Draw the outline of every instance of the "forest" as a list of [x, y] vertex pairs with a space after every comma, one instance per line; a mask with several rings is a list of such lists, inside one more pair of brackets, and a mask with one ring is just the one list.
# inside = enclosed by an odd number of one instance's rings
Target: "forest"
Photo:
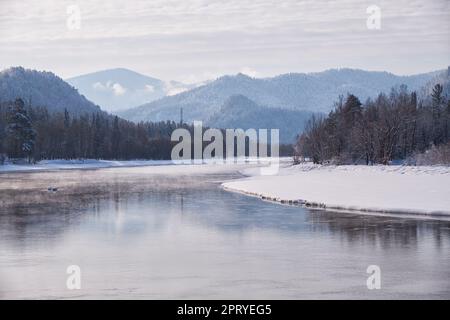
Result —
[[388, 164], [398, 160], [408, 161], [412, 164], [418, 164], [416, 160], [433, 157], [440, 159], [429, 159], [427, 164], [442, 163], [450, 163], [450, 103], [442, 84], [435, 84], [430, 95], [419, 101], [416, 92], [409, 92], [406, 86], [392, 89], [389, 94], [380, 93], [376, 99], [368, 99], [364, 104], [354, 95], [348, 94], [346, 98], [342, 97], [335, 103], [335, 108], [327, 116], [313, 115], [307, 124], [304, 131], [299, 137], [295, 146], [295, 161], [310, 159], [315, 163], [322, 164]]
[[58, 113], [49, 112], [47, 108], [26, 106], [21, 98], [12, 102], [0, 103], [0, 157], [12, 159], [26, 159], [31, 162], [47, 159], [119, 159], [123, 160], [136, 159], [170, 159], [172, 144], [170, 137], [173, 130], [180, 125], [173, 122], [146, 122], [137, 124], [103, 112], [91, 113], [73, 117], [68, 111]]
[[[450, 103], [447, 92], [441, 84], [436, 84], [428, 96], [419, 100], [416, 92], [409, 92], [406, 86], [394, 87], [389, 94], [380, 93], [376, 99], [369, 99], [363, 103], [354, 95], [341, 96], [328, 116], [314, 114], [307, 122], [294, 147], [294, 159], [298, 161], [308, 159], [320, 164], [389, 164], [395, 161], [408, 161], [418, 165], [419, 159], [433, 163], [450, 162]], [[172, 121], [135, 123], [106, 113], [102, 111], [75, 115], [68, 112], [51, 112], [45, 107], [34, 107], [25, 104], [21, 98], [14, 101], [0, 103], [0, 165], [7, 159], [14, 161], [25, 159], [29, 162], [34, 162], [44, 159], [112, 159], [119, 160], [142, 159], [170, 159], [173, 146], [177, 143], [170, 140], [173, 130], [180, 127], [193, 131], [192, 125], [182, 124]], [[291, 155], [292, 149], [290, 145], [280, 145], [280, 156]], [[444, 159], [426, 159], [431, 157], [439, 157]]]
[[[185, 123], [177, 123], [173, 121], [157, 122], [145, 122], [135, 123], [101, 111], [72, 116], [67, 110], [63, 112], [49, 112], [47, 108], [27, 106], [22, 99], [17, 99], [13, 102], [0, 103], [0, 165], [7, 160], [17, 163], [25, 160], [30, 163], [42, 160], [65, 159], [99, 159], [118, 160], [151, 159], [156, 160], [171, 159], [172, 148], [179, 141], [171, 141], [171, 133], [178, 128], [184, 128], [193, 133], [194, 127]], [[293, 151], [292, 145], [280, 145], [280, 155], [291, 156]], [[249, 152], [247, 139], [246, 146], [246, 156]], [[203, 149], [207, 146], [208, 142], [204, 142]], [[226, 154], [225, 142], [223, 154]], [[235, 144], [235, 156], [238, 148]], [[204, 127], [203, 132], [209, 128]], [[192, 155], [194, 147], [192, 142]]]

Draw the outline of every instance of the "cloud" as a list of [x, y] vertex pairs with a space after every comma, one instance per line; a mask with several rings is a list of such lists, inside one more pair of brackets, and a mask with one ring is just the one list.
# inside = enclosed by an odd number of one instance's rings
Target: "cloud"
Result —
[[126, 90], [124, 87], [123, 87], [118, 83], [114, 83], [112, 87], [113, 91], [116, 96], [120, 96], [124, 94], [125, 94]]
[[256, 71], [248, 67], [244, 67], [240, 70], [240, 74], [241, 73], [250, 77], [251, 77], [255, 78], [259, 76], [259, 73]]
[[[444, 67], [450, 63], [450, 2], [446, 0], [377, 0], [375, 4], [381, 8], [381, 30], [367, 30], [367, 8], [373, 2], [356, 0], [176, 0], [128, 0], [93, 1], [83, 0], [49, 0], [31, 1], [0, 0], [0, 68], [15, 65], [51, 70], [65, 77], [102, 69], [126, 66], [140, 72], [183, 81], [183, 75], [194, 74], [196, 78], [191, 83], [205, 80], [205, 69], [210, 75], [231, 74], [246, 66], [252, 66], [245, 71], [254, 76], [254, 68], [259, 76], [267, 76], [285, 72], [319, 71], [325, 68], [347, 66], [368, 69], [381, 69], [403, 73], [411, 73]], [[66, 7], [75, 3], [80, 7], [81, 29], [68, 30]]]
[[188, 88], [178, 87], [179, 88], [174, 88], [170, 89], [165, 93], [169, 96], [170, 96], [178, 94], [184, 92], [188, 90]]
[[107, 81], [106, 84], [102, 84], [101, 82], [97, 82], [93, 84], [93, 88], [98, 91], [110, 92], [117, 96], [120, 96], [126, 93], [127, 89], [118, 83], [114, 83], [111, 81]]
[[147, 84], [146, 86], [145, 84], [144, 90], [151, 93], [155, 91], [155, 90], [154, 86]]
[[170, 96], [178, 94], [186, 91], [190, 88], [182, 83], [171, 81], [165, 83], [165, 89], [166, 95]]
[[103, 91], [107, 89], [106, 86], [105, 86], [101, 83], [99, 82], [97, 82], [93, 84], [93, 88], [96, 90], [101, 91]]
[[[191, 86], [200, 86], [206, 83], [207, 81], [216, 79], [227, 74], [225, 71], [219, 72], [203, 71], [205, 72], [201, 72], [191, 73], [187, 75], [182, 75], [179, 80], [183, 83], [189, 84]], [[236, 73], [234, 72], [228, 72], [231, 73]]]

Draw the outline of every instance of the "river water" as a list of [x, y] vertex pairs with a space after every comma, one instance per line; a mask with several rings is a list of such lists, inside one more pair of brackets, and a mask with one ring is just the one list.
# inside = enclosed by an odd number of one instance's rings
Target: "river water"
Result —
[[[249, 299], [393, 299], [425, 298], [450, 299], [450, 222], [430, 219], [364, 215], [317, 211], [265, 202], [259, 199], [225, 191], [220, 188], [220, 182], [239, 177], [235, 169], [177, 169], [143, 167], [88, 170], [0, 174], [0, 299], [24, 298], [57, 299], [62, 298], [213, 299], [218, 298]], [[65, 284], [69, 276], [66, 272], [70, 265], [80, 266], [81, 290], [69, 290]], [[377, 265], [380, 269], [381, 288], [369, 290], [365, 281], [370, 275], [366, 272], [368, 265]], [[59, 188], [57, 192], [48, 192], [48, 186]]]

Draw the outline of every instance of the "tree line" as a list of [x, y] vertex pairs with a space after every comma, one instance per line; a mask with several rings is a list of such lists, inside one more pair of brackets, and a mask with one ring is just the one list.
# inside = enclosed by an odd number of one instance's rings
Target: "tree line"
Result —
[[389, 94], [380, 93], [376, 99], [368, 99], [363, 105], [355, 95], [348, 94], [346, 98], [341, 96], [335, 104], [335, 108], [326, 117], [318, 115], [313, 115], [306, 125], [304, 131], [299, 137], [295, 146], [295, 160], [309, 158], [315, 163], [354, 164], [358, 163], [371, 164], [387, 164], [394, 160], [407, 159], [417, 154], [422, 153], [435, 146], [448, 145], [450, 137], [450, 102], [443, 89], [442, 84], [436, 84], [429, 97], [419, 100], [415, 92], [409, 92], [406, 86], [402, 85], [398, 88], [393, 88]]
[[49, 112], [47, 108], [26, 106], [21, 98], [12, 102], [0, 103], [0, 154], [11, 159], [21, 159], [25, 158], [31, 161], [38, 161], [44, 159], [114, 159], [122, 160], [137, 159], [170, 159], [172, 144], [170, 137], [172, 131], [181, 125], [172, 121], [151, 123], [147, 122], [137, 124], [102, 112], [73, 116], [67, 111], [59, 113]]
[[[46, 107], [33, 107], [25, 104], [22, 99], [17, 99], [13, 102], [0, 103], [0, 164], [4, 163], [7, 158], [14, 161], [21, 159], [27, 159], [29, 163], [41, 160], [66, 159], [108, 159], [121, 160], [144, 159], [171, 159], [172, 149], [179, 141], [171, 141], [172, 132], [178, 128], [187, 129], [192, 135], [194, 130], [193, 125], [171, 121], [135, 123], [103, 112], [89, 113], [75, 117], [67, 111], [61, 112], [49, 112]], [[280, 145], [280, 154], [286, 156], [292, 156], [292, 145]], [[248, 138], [246, 144], [246, 155], [249, 154]], [[203, 142], [203, 149], [207, 146], [208, 142]], [[193, 156], [194, 143], [192, 142], [191, 147]], [[237, 153], [237, 145], [235, 145], [235, 156]], [[225, 143], [223, 153], [226, 154]], [[203, 132], [209, 128], [204, 127]]]

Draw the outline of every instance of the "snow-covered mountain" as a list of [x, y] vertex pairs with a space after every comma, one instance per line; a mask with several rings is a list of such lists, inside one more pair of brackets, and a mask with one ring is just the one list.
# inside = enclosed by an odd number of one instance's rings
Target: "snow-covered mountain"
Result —
[[70, 114], [77, 115], [102, 111], [100, 107], [88, 100], [82, 95], [80, 95], [76, 89], [54, 74], [50, 72], [31, 70], [20, 67], [13, 67], [0, 72], [0, 102], [13, 101], [19, 97], [27, 104], [34, 106], [45, 106], [51, 112], [63, 112], [66, 108]]
[[120, 113], [125, 118], [135, 121], [148, 120], [179, 120], [180, 108], [183, 108], [185, 121], [200, 120], [206, 120], [219, 110], [228, 98], [233, 95], [244, 95], [259, 105], [268, 107], [292, 110], [303, 110], [317, 112], [328, 112], [341, 94], [353, 93], [363, 101], [369, 97], [374, 97], [381, 92], [389, 92], [391, 87], [406, 84], [410, 90], [417, 90], [442, 71], [433, 72], [409, 76], [399, 76], [386, 72], [378, 72], [350, 69], [334, 69], [316, 73], [293, 73], [280, 75], [272, 78], [257, 79], [249, 77], [243, 74], [238, 74], [234, 76], [224, 76], [207, 84], [176, 95], [163, 98]]
[[222, 107], [205, 122], [207, 126], [215, 128], [240, 128], [245, 130], [250, 128], [259, 129], [279, 129], [281, 143], [293, 143], [298, 133], [303, 131], [305, 123], [312, 116], [312, 111], [289, 110], [276, 108], [270, 108], [258, 105], [253, 101], [242, 95], [233, 95], [227, 99]]
[[76, 88], [90, 100], [101, 106], [105, 110], [111, 112], [116, 112], [156, 100], [166, 96], [176, 94], [192, 88], [192, 85], [186, 85], [182, 83], [174, 81], [165, 82], [159, 79], [143, 75], [127, 69], [121, 68], [104, 70], [67, 79], [66, 81]]

